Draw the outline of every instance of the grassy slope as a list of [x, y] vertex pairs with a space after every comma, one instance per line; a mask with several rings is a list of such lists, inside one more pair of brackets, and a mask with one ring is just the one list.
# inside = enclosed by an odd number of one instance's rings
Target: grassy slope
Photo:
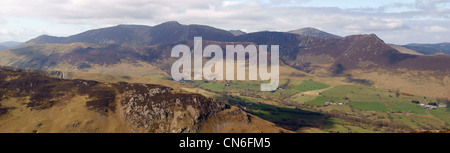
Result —
[[0, 117], [0, 131], [8, 133], [27, 133], [36, 131], [42, 133], [90, 132], [97, 132], [101, 133], [108, 132], [120, 133], [127, 132], [133, 132], [124, 125], [122, 118], [118, 113], [111, 114], [108, 116], [98, 115], [96, 112], [88, 110], [85, 104], [88, 98], [85, 96], [76, 96], [63, 104], [59, 104], [49, 109], [43, 110], [38, 110], [30, 111], [26, 105], [27, 99], [18, 99], [12, 98], [1, 104], [8, 107], [14, 107], [14, 109], [6, 115]]
[[[449, 77], [441, 78], [428, 77], [431, 75], [426, 72], [419, 72], [401, 71], [395, 72], [379, 70], [370, 72], [364, 71], [352, 71], [353, 77], [359, 79], [367, 79], [374, 82], [374, 87], [370, 87], [347, 83], [343, 77], [328, 77], [325, 75], [319, 77], [303, 72], [282, 64], [280, 68], [280, 86], [286, 85], [282, 90], [278, 90], [274, 92], [259, 92], [261, 81], [256, 81], [246, 82], [237, 81], [229, 82], [230, 86], [225, 86], [226, 82], [195, 82], [190, 85], [164, 80], [165, 73], [154, 67], [145, 63], [129, 63], [125, 62], [108, 67], [104, 67], [95, 65], [90, 69], [79, 71], [72, 78], [77, 78], [95, 80], [105, 82], [117, 82], [121, 81], [130, 82], [149, 83], [165, 85], [177, 89], [200, 93], [209, 97], [218, 97], [224, 92], [241, 97], [251, 97], [250, 101], [259, 101], [265, 104], [274, 105], [274, 107], [288, 107], [293, 108], [293, 106], [288, 106], [282, 102], [293, 101], [298, 104], [315, 105], [313, 110], [328, 111], [337, 110], [347, 112], [352, 112], [352, 115], [362, 118], [366, 115], [375, 113], [375, 115], [367, 118], [378, 120], [385, 120], [389, 117], [402, 122], [414, 128], [432, 127], [437, 127], [450, 122], [445, 116], [449, 114], [442, 109], [427, 111], [414, 104], [409, 103], [410, 100], [418, 100], [424, 103], [434, 101], [434, 97], [440, 96], [445, 97], [450, 97]], [[335, 124], [327, 128], [323, 128], [319, 131], [347, 132], [351, 129], [356, 129], [361, 127], [351, 125], [345, 121], [336, 119], [331, 121]], [[292, 119], [289, 114], [278, 114], [277, 109], [270, 111], [258, 109], [251, 111], [259, 116], [274, 121], [282, 119]], [[345, 106], [332, 106], [322, 107], [321, 105], [328, 101], [343, 102]], [[64, 49], [59, 49], [57, 45], [39, 46], [47, 48], [45, 54], [50, 54], [50, 51], [56, 49], [64, 53]], [[62, 65], [54, 70], [72, 71], [74, 67], [70, 65]], [[21, 58], [5, 50], [3, 58], [10, 59]], [[399, 97], [395, 97], [395, 92], [398, 88], [401, 92], [410, 94], [403, 94]], [[6, 65], [10, 64], [10, 60], [0, 60], [0, 65]], [[100, 75], [94, 73], [104, 73], [109, 75]], [[421, 78], [419, 73], [426, 73]], [[367, 131], [367, 129], [361, 130], [356, 131]], [[318, 131], [309, 129], [309, 131]], [[76, 43], [73, 47], [77, 47]]]
[[[410, 103], [411, 100], [420, 100], [423, 104], [436, 100], [432, 97], [428, 97], [409, 94], [401, 89], [399, 98], [396, 96], [395, 89], [385, 89], [347, 83], [344, 78], [336, 77], [319, 77], [304, 73], [300, 71], [282, 66], [285, 71], [282, 74], [280, 84], [282, 87], [289, 79], [289, 85], [282, 89], [275, 92], [267, 93], [258, 92], [260, 82], [241, 82], [233, 81], [229, 86], [225, 86], [226, 82], [197, 82], [198, 87], [213, 92], [220, 93], [227, 92], [245, 99], [247, 103], [241, 104], [247, 108], [249, 103], [268, 104], [269, 106], [294, 108], [287, 105], [282, 101], [294, 101], [301, 105], [308, 106], [301, 109], [309, 110], [308, 105], [314, 106], [312, 110], [317, 110], [326, 112], [335, 110], [350, 113], [353, 117], [370, 119], [374, 121], [383, 121], [387, 122], [398, 121], [414, 129], [427, 129], [425, 128], [438, 129], [449, 121], [436, 116], [447, 115], [439, 109], [437, 110], [428, 111], [415, 104]], [[299, 132], [304, 131], [327, 132], [380, 132], [381, 129], [368, 125], [355, 125], [342, 119], [331, 118], [332, 125], [323, 127], [319, 129], [305, 127], [298, 129]], [[285, 119], [299, 118], [299, 116], [292, 116], [287, 113], [283, 115], [277, 113], [278, 110], [256, 108], [252, 105], [251, 113], [273, 122]], [[340, 102], [345, 104], [342, 106], [321, 106], [328, 101]]]

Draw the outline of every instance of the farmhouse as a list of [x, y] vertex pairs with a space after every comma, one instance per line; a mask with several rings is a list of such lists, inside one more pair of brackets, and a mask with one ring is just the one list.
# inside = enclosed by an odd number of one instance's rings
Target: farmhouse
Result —
[[333, 105], [343, 105], [343, 103], [327, 102], [326, 101], [324, 105], [326, 106]]
[[428, 110], [437, 109], [438, 107], [434, 105], [430, 105], [420, 104], [421, 107], [424, 108]]

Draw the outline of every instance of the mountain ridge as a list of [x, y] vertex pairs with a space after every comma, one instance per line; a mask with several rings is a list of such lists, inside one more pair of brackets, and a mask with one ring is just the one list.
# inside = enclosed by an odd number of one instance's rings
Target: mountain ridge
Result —
[[65, 37], [59, 37], [44, 35], [39, 36], [24, 43], [24, 45], [32, 45], [49, 43], [66, 44], [77, 42], [99, 44], [117, 44], [129, 46], [145, 46], [150, 45], [165, 44], [175, 42], [191, 40], [195, 36], [203, 36], [203, 40], [208, 40], [227, 41], [231, 40], [234, 36], [233, 34], [227, 31], [208, 26], [192, 24], [188, 25], [183, 25], [175, 21], [169, 21], [155, 26], [135, 25], [118, 25], [116, 26], [90, 30], [77, 34]]
[[[170, 62], [174, 62], [174, 58], [170, 57], [171, 48], [177, 44], [186, 44], [192, 48], [192, 41], [195, 36], [202, 36], [205, 42], [209, 41], [222, 44], [231, 43], [253, 43], [259, 45], [280, 45], [280, 60], [292, 67], [309, 72], [315, 69], [324, 69], [332, 71], [338, 67], [344, 70], [377, 68], [390, 69], [404, 68], [415, 70], [450, 71], [445, 65], [450, 65], [446, 57], [434, 57], [406, 54], [399, 51], [387, 44], [375, 34], [362, 34], [336, 38], [322, 37], [283, 32], [274, 32], [266, 31], [249, 33], [237, 36], [227, 31], [204, 25], [184, 25], [174, 21], [170, 21], [154, 26], [120, 25], [112, 27], [92, 30], [67, 37], [54, 37], [45, 35], [38, 39], [31, 40], [24, 44], [41, 44], [46, 42], [63, 43], [72, 43], [79, 39], [100, 33], [92, 38], [84, 40], [101, 46], [74, 48], [66, 52], [60, 52], [50, 53], [46, 47], [19, 48], [5, 51], [16, 56], [17, 60], [7, 62], [8, 66], [17, 66], [21, 68], [28, 68], [49, 69], [64, 63], [69, 63], [72, 67], [79, 64], [83, 68], [95, 65], [104, 66], [120, 63], [125, 60], [145, 62], [151, 65], [158, 65], [162, 71], [169, 72]], [[104, 43], [104, 39], [111, 36], [110, 43]], [[46, 49], [46, 53], [42, 56], [42, 49]], [[137, 33], [143, 37], [134, 38]], [[130, 35], [121, 35], [124, 31]], [[28, 58], [18, 58], [24, 55]]]
[[236, 36], [247, 34], [246, 32], [239, 30], [229, 30], [229, 32]]
[[332, 34], [319, 30], [315, 28], [309, 27], [307, 27], [305, 28], [294, 30], [288, 31], [288, 33], [292, 33], [301, 35], [305, 35], [317, 37], [330, 38], [340, 38], [342, 37]]

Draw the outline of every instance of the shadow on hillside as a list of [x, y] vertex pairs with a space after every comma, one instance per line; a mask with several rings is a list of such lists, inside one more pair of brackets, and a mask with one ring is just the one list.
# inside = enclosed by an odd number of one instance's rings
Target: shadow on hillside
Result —
[[292, 131], [296, 131], [302, 128], [313, 128], [326, 129], [331, 128], [335, 125], [331, 121], [329, 116], [321, 113], [306, 110], [291, 108], [277, 106], [259, 103], [252, 102], [252, 101], [235, 96], [228, 96], [230, 95], [222, 97], [222, 100], [227, 102], [231, 105], [239, 107], [249, 113], [271, 122], [281, 127]]

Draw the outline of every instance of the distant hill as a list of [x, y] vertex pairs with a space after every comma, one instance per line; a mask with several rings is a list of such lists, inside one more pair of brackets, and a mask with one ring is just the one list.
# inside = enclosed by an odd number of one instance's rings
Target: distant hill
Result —
[[91, 30], [78, 34], [66, 37], [58, 37], [43, 35], [26, 42], [25, 45], [31, 45], [51, 43], [62, 44], [67, 44], [77, 42], [99, 44], [118, 44], [128, 46], [142, 46], [160, 44], [164, 44], [190, 40], [195, 36], [203, 36], [203, 40], [229, 41], [235, 36], [227, 31], [207, 26], [199, 25], [183, 25], [174, 21], [173, 21], [160, 24], [153, 27], [149, 26], [135, 25], [120, 25], [112, 27]]
[[335, 35], [319, 30], [315, 28], [309, 27], [305, 28], [304, 28], [296, 30], [288, 31], [288, 33], [292, 33], [295, 34], [311, 36], [315, 37], [328, 38], [342, 38], [339, 36]]
[[417, 51], [406, 48], [400, 45], [390, 44], [389, 44], [390, 46], [402, 53], [404, 53], [416, 55], [423, 55], [422, 53], [418, 53]]
[[334, 39], [311, 37], [304, 36], [300, 39], [305, 43], [301, 44], [303, 48], [297, 56], [297, 60], [290, 64], [293, 66], [299, 66], [297, 62], [304, 62], [301, 57], [308, 58], [325, 58], [324, 54], [333, 57], [328, 59], [331, 64], [332, 62], [332, 67], [339, 67], [343, 69], [360, 69], [379, 68], [388, 69], [405, 68], [411, 70], [429, 70], [446, 72], [450, 71], [449, 67], [443, 65], [450, 65], [450, 61], [448, 57], [437, 57], [414, 55], [402, 53], [388, 45], [374, 34], [367, 35], [354, 35], [345, 37], [338, 39]]
[[47, 35], [43, 35], [33, 39], [25, 43], [25, 45], [32, 45], [49, 43], [64, 44], [72, 43], [77, 42], [89, 43], [98, 44], [109, 44], [114, 43], [128, 45], [143, 45], [147, 44], [149, 32], [152, 27], [148, 26], [128, 25], [120, 25], [112, 27], [91, 30], [78, 34], [67, 37], [56, 37]]
[[3, 46], [1, 47], [0, 48], [1, 49], [3, 47], [10, 48], [15, 47], [21, 44], [22, 44], [22, 42], [8, 41], [4, 42], [0, 42], [0, 46]]
[[1, 46], [0, 44], [0, 50], [8, 49], [9, 48], [5, 46]]
[[419, 53], [427, 55], [438, 54], [450, 54], [450, 43], [439, 43], [437, 44], [411, 44], [401, 46], [415, 51]]
[[240, 30], [229, 30], [229, 32], [236, 36], [243, 35], [247, 33]]

